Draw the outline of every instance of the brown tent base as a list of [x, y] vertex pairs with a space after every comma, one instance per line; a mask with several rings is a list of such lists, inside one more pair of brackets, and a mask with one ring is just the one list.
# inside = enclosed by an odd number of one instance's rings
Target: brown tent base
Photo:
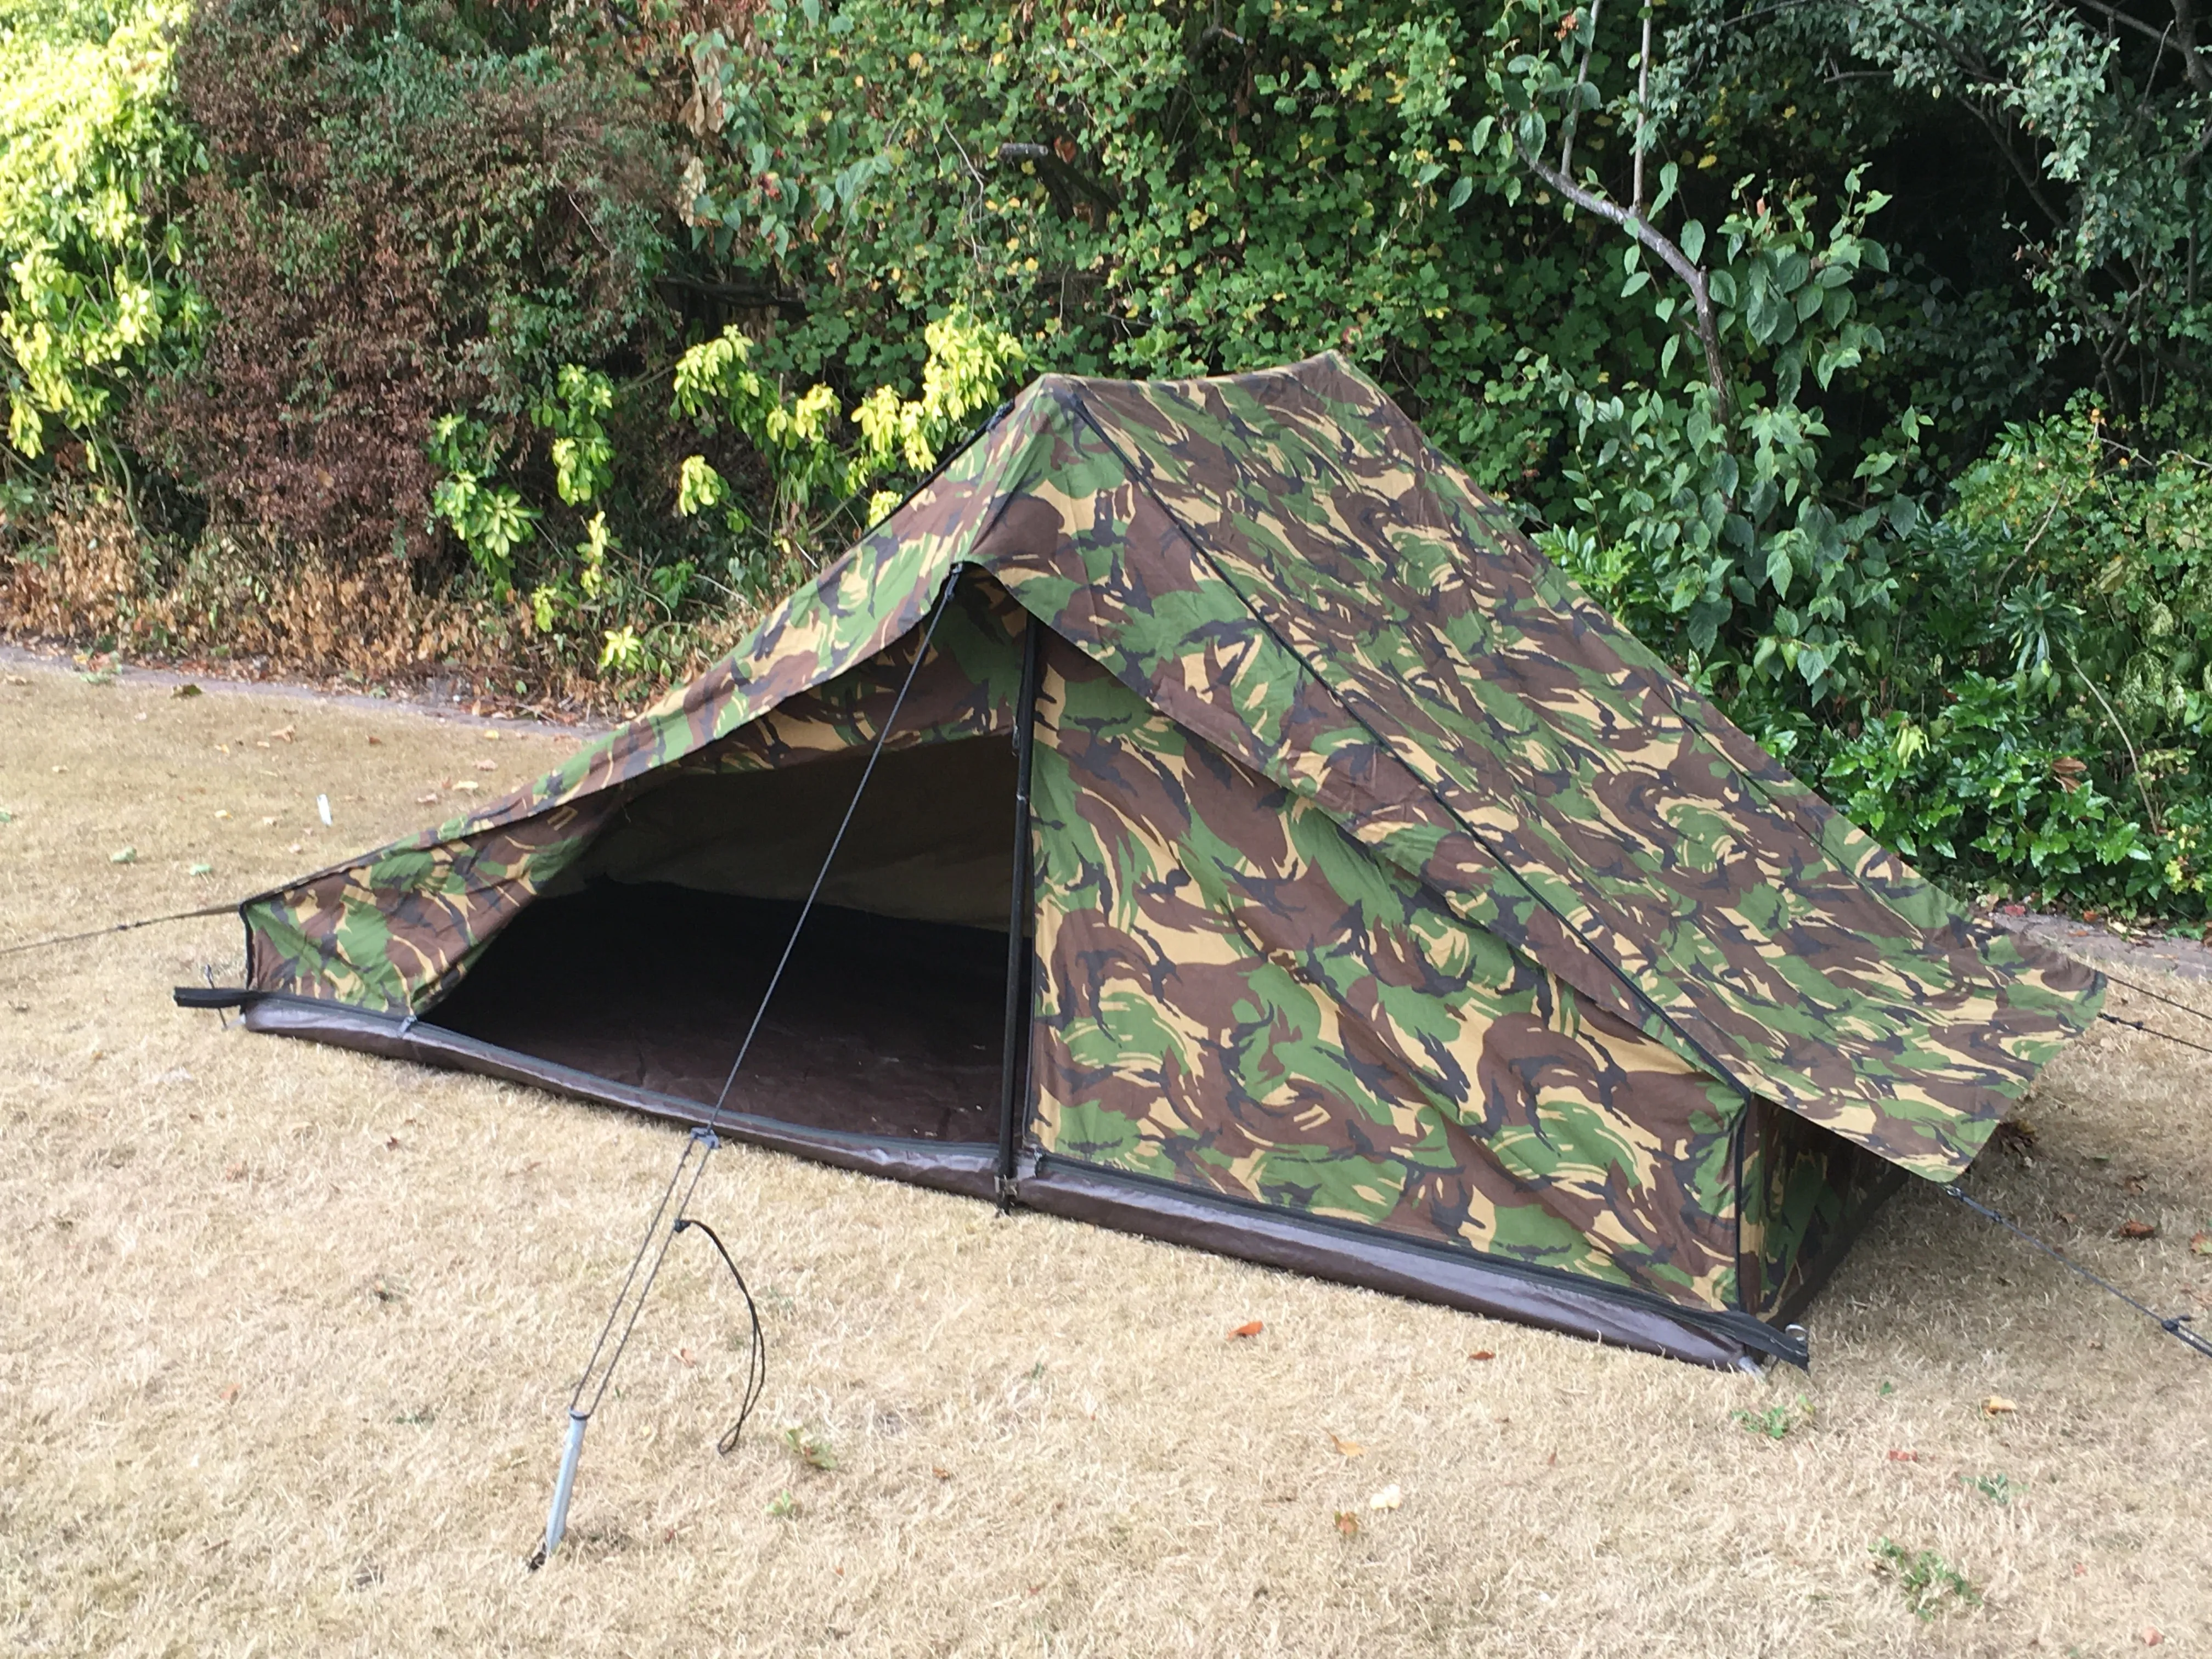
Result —
[[[1546, 1269], [1455, 1254], [1288, 1212], [1191, 1192], [1154, 1181], [1030, 1152], [1021, 1159], [1012, 1197], [1022, 1206], [1245, 1260], [1716, 1368], [1747, 1368], [1768, 1357], [1807, 1363], [1803, 1336], [1743, 1316], [1687, 1310]], [[244, 1000], [247, 1028], [543, 1087], [575, 1098], [633, 1109], [687, 1126], [708, 1121], [709, 1104], [600, 1076], [444, 1027], [309, 999], [249, 992]], [[715, 1123], [721, 1136], [840, 1167], [976, 1198], [994, 1197], [997, 1149], [994, 1144], [861, 1133], [728, 1110]], [[1838, 1261], [1850, 1240], [1835, 1240], [1829, 1258]], [[1815, 1279], [1796, 1300], [1809, 1298]]]

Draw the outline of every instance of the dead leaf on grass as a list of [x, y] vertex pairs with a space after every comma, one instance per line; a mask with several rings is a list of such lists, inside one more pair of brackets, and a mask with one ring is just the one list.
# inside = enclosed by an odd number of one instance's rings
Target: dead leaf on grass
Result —
[[1921, 1460], [1921, 1455], [1915, 1450], [1891, 1449], [1887, 1454], [1887, 1460], [1895, 1462], [1916, 1462]]
[[2156, 1627], [2146, 1626], [2139, 1632], [2139, 1638], [2144, 1646], [2154, 1646], [2161, 1644], [2164, 1639], [2162, 1633]]
[[222, 1402], [227, 1405], [234, 1402], [240, 1396], [241, 1390], [241, 1385], [234, 1382], [227, 1385], [220, 1391], [219, 1397]]
[[416, 798], [416, 805], [434, 805], [440, 798], [434, 790], [425, 793]]
[[202, 690], [197, 684], [185, 683], [173, 688], [169, 695], [173, 699], [186, 699], [203, 696]]
[[1471, 1361], [1486, 1362], [1494, 1359], [1496, 1356], [1493, 1351], [1483, 1349], [1471, 1352], [1468, 1357]]
[[952, 1477], [952, 1472], [945, 1468], [933, 1466], [931, 1472], [935, 1478], [941, 1481], [949, 1481]]
[[1375, 1511], [1394, 1510], [1401, 1507], [1403, 1500], [1400, 1487], [1395, 1484], [1387, 1486], [1372, 1494], [1368, 1501], [1369, 1509]]
[[1348, 1458], [1364, 1455], [1364, 1447], [1358, 1443], [1347, 1440], [1331, 1431], [1328, 1437], [1338, 1453]]
[[2155, 1237], [2157, 1231], [2155, 1224], [2138, 1219], [2130, 1218], [2122, 1222], [2115, 1231], [2115, 1237], [2129, 1240], [2142, 1240]]
[[269, 735], [271, 738], [289, 743], [295, 739], [295, 727], [289, 724], [285, 726], [270, 732]]
[[227, 1165], [223, 1172], [225, 1180], [234, 1182], [244, 1180], [248, 1173], [248, 1167], [246, 1163], [240, 1161]]
[[2191, 1236], [2187, 1247], [2192, 1254], [2212, 1256], [2212, 1231], [2200, 1231]]
[[380, 746], [382, 740], [380, 737], [371, 733], [366, 738], [367, 744], [372, 746]]
[[696, 1366], [697, 1362], [696, 1357], [688, 1347], [679, 1347], [678, 1357], [684, 1364], [688, 1367]]
[[387, 1137], [386, 1146], [387, 1150], [399, 1150], [402, 1146], [397, 1135], [392, 1135]]
[[2014, 1413], [2018, 1409], [2014, 1401], [2004, 1397], [1994, 1395], [1984, 1399], [1982, 1408], [1985, 1415], [1995, 1416]]
[[1264, 1328], [1263, 1321], [1252, 1320], [1234, 1328], [1230, 1332], [1228, 1340], [1232, 1340], [1254, 1338], [1261, 1334]]
[[1356, 1515], [1351, 1510], [1337, 1510], [1334, 1515], [1334, 1523], [1340, 1533], [1347, 1537], [1354, 1536], [1359, 1530], [1360, 1523]]

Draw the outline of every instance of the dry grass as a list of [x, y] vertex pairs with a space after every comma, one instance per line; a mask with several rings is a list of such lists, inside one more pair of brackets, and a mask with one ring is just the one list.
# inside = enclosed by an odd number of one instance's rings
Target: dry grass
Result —
[[[2212, 1367], [1922, 1187], [1894, 1203], [1813, 1311], [1815, 1371], [1753, 1381], [1614, 1351], [732, 1148], [711, 1171], [701, 1203], [763, 1291], [772, 1370], [762, 1427], [727, 1461], [711, 1449], [734, 1400], [738, 1323], [702, 1244], [672, 1266], [586, 1449], [569, 1549], [536, 1577], [520, 1566], [543, 1522], [567, 1386], [678, 1144], [665, 1127], [521, 1090], [222, 1030], [167, 1006], [169, 985], [237, 970], [235, 925], [213, 921], [0, 962], [0, 1634], [19, 1652], [1607, 1653], [2106, 1653], [2212, 1645]], [[0, 705], [0, 943], [244, 891], [429, 817], [414, 798], [448, 779], [510, 781], [572, 740], [374, 711], [26, 671]], [[2040, 1144], [1977, 1174], [1977, 1187], [2158, 1305], [2207, 1311], [2212, 1263], [2187, 1243], [2207, 1224], [2206, 1060], [2118, 1032], [2070, 1052], [2031, 1108]], [[1986, 1598], [1922, 1622], [1869, 1552], [1882, 1538], [1940, 1555]], [[1731, 1420], [1804, 1395], [1815, 1415], [1777, 1442]], [[813, 1471], [781, 1443], [785, 1423], [828, 1441], [839, 1467]], [[2109, 1237], [2128, 1218], [2156, 1223], [2153, 1241]]]

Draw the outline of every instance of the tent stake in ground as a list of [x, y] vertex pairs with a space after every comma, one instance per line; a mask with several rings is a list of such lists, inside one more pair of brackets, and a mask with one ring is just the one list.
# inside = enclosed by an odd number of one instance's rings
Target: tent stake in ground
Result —
[[[1807, 1353], [1795, 1320], [1884, 1194], [1905, 1176], [1954, 1182], [2052, 1055], [2096, 1018], [2104, 985], [2091, 969], [1984, 926], [1834, 812], [1561, 575], [1373, 385], [1334, 356], [1229, 379], [1138, 383], [1045, 377], [896, 512], [691, 684], [515, 796], [248, 902], [249, 1026], [527, 1081], [828, 1162], [1717, 1365]], [[726, 1033], [755, 1017], [742, 1076], [727, 1073]], [[817, 850], [841, 813], [849, 833], [826, 876]]]
[[[674, 1238], [689, 1226], [688, 1206], [720, 1141], [714, 1130], [822, 889], [836, 862], [878, 760], [959, 580], [957, 570], [949, 580], [888, 714], [794, 921], [781, 957], [746, 1028], [708, 1122], [693, 1127], [568, 1403], [567, 1431], [544, 1540], [528, 1563], [533, 1571], [550, 1558], [562, 1539], [586, 1426], [605, 1396]], [[738, 1421], [720, 1447], [724, 1455], [732, 1449], [765, 1373], [750, 1384]], [[760, 1352], [760, 1326], [749, 1291], [744, 1293], [749, 1311], [753, 1311], [754, 1352]], [[607, 1345], [618, 1322], [622, 1328], [611, 1350]]]

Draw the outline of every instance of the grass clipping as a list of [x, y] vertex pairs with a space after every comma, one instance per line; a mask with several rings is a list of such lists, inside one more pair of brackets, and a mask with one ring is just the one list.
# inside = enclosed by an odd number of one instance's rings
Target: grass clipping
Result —
[[[0, 961], [0, 1626], [21, 1652], [447, 1651], [956, 1654], [1632, 1652], [2098, 1652], [2212, 1641], [2212, 1375], [2185, 1349], [1917, 1182], [1890, 1206], [1810, 1312], [1814, 1374], [1722, 1375], [731, 1146], [695, 1206], [729, 1242], [759, 1295], [770, 1349], [769, 1395], [736, 1453], [714, 1454], [744, 1376], [744, 1318], [711, 1252], [681, 1240], [586, 1446], [567, 1546], [541, 1574], [522, 1569], [543, 1525], [570, 1384], [679, 1144], [671, 1128], [524, 1089], [244, 1033], [168, 1006], [168, 987], [240, 972], [236, 924], [216, 920]], [[241, 894], [447, 814], [466, 782], [503, 789], [566, 752], [558, 735], [312, 701], [22, 670], [0, 686], [0, 945]], [[2149, 1304], [2203, 1316], [2212, 1296], [2203, 1057], [2108, 1027], [2068, 1052], [1973, 1187]]]

